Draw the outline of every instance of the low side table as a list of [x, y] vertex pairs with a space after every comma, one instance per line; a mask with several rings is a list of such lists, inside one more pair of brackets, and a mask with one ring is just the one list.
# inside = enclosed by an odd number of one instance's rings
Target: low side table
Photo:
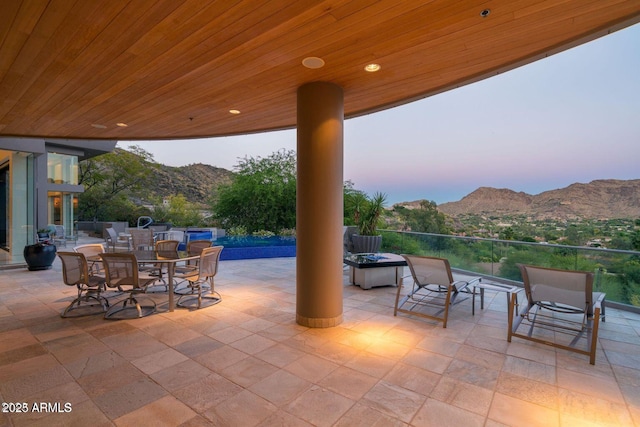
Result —
[[506, 295], [507, 303], [507, 307], [509, 307], [511, 295], [515, 293], [516, 303], [517, 301], [517, 293], [525, 289], [524, 288], [512, 285], [501, 284], [495, 283], [490, 283], [479, 281], [473, 285], [473, 293], [474, 295], [472, 303], [472, 315], [476, 314], [475, 313], [475, 303], [476, 287], [480, 291], [479, 293], [481, 297], [481, 310], [484, 309], [484, 291], [487, 290], [498, 292], [504, 292]]
[[363, 253], [350, 255], [344, 258], [344, 263], [350, 266], [350, 282], [355, 285], [359, 286], [363, 289], [370, 289], [374, 287], [392, 285], [398, 285], [402, 276], [402, 268], [407, 265], [406, 261], [402, 256], [390, 253]]

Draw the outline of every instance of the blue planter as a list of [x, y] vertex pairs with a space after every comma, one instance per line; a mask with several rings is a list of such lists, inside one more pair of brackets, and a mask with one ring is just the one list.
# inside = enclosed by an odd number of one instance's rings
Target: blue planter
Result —
[[24, 246], [23, 255], [28, 267], [28, 271], [37, 271], [50, 269], [56, 256], [56, 245], [36, 244]]

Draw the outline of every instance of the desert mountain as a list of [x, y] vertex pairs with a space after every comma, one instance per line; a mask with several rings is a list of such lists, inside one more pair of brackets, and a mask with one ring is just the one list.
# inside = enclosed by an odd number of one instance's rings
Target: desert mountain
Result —
[[153, 173], [153, 179], [148, 189], [152, 196], [163, 198], [174, 195], [181, 194], [190, 202], [198, 204], [205, 204], [212, 194], [214, 188], [216, 188], [221, 184], [226, 184], [230, 182], [234, 172], [225, 169], [199, 163], [180, 167], [174, 167], [162, 165], [155, 165]]
[[526, 215], [540, 219], [561, 219], [584, 218], [604, 219], [623, 218], [640, 218], [640, 179], [636, 180], [596, 180], [587, 184], [576, 183], [564, 188], [544, 192], [537, 195], [532, 195], [507, 189], [497, 189], [489, 187], [481, 187], [456, 202], [445, 203], [437, 207], [440, 211], [454, 217], [467, 214], [518, 215]]

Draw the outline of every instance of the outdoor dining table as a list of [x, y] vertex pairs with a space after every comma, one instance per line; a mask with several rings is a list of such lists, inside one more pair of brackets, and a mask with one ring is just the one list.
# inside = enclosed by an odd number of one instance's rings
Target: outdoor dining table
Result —
[[168, 307], [170, 312], [174, 311], [175, 307], [174, 296], [174, 285], [173, 280], [176, 264], [179, 262], [199, 259], [200, 255], [189, 255], [189, 253], [185, 251], [166, 251], [144, 250], [139, 250], [135, 251], [131, 251], [136, 257], [138, 264], [153, 263], [167, 264], [167, 282], [169, 296]]
[[[171, 313], [175, 308], [173, 276], [174, 278], [175, 267], [178, 262], [195, 260], [199, 259], [200, 255], [189, 255], [189, 253], [185, 251], [166, 251], [144, 250], [138, 250], [134, 251], [120, 252], [134, 254], [139, 265], [142, 264], [167, 264], [167, 284], [169, 297], [168, 308]], [[94, 257], [89, 257], [87, 260], [92, 261]], [[99, 261], [99, 257], [95, 257]]]

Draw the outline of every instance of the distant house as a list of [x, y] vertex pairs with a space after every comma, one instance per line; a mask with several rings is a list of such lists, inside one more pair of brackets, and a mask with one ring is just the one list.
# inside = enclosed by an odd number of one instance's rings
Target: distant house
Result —
[[585, 246], [591, 247], [602, 248], [604, 249], [605, 248], [601, 239], [593, 239], [589, 241], [588, 241]]
[[74, 233], [74, 222], [77, 218], [77, 195], [85, 190], [78, 183], [78, 162], [114, 150], [117, 141], [105, 140], [76, 140], [41, 138], [0, 137], [0, 248], [9, 253], [10, 259], [19, 260], [25, 245], [33, 243], [35, 239], [35, 231], [50, 224], [65, 226], [65, 235], [70, 236]]

